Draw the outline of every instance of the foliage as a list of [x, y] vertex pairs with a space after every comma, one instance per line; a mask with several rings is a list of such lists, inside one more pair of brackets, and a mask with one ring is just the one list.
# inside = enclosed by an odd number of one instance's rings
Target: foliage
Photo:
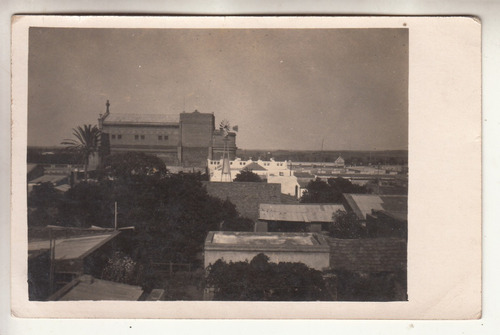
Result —
[[347, 301], [384, 301], [407, 300], [407, 280], [406, 271], [402, 271], [394, 273], [385, 272], [373, 273], [364, 273], [348, 271], [342, 271], [336, 270], [335, 273], [337, 280], [337, 284], [338, 300]]
[[262, 253], [255, 256], [250, 262], [234, 262], [227, 263], [222, 260], [218, 260], [208, 268], [207, 286], [214, 289], [214, 300], [253, 301], [302, 301], [331, 300], [331, 296], [326, 288], [321, 272], [308, 267], [302, 263], [270, 263], [268, 257]]
[[254, 224], [253, 220], [247, 218], [239, 217], [233, 217], [222, 222], [219, 230], [224, 231], [241, 231], [252, 232], [254, 228]]
[[258, 175], [253, 172], [249, 170], [245, 170], [245, 169], [238, 174], [236, 176], [234, 180], [236, 182], [263, 182], [263, 181]]
[[344, 210], [337, 210], [332, 216], [332, 221], [329, 225], [329, 231], [331, 236], [337, 238], [344, 238], [349, 239], [365, 237], [367, 235], [365, 227], [361, 224], [357, 217], [355, 213], [343, 211]]
[[348, 180], [340, 177], [337, 178], [329, 178], [326, 182], [318, 178], [309, 182], [301, 199], [301, 203], [340, 203], [342, 200], [342, 193], [350, 193], [363, 194], [368, 193], [367, 187], [353, 184]]
[[59, 206], [60, 215], [59, 219], [62, 225], [87, 228], [93, 225], [105, 227], [112, 227], [113, 211], [113, 203], [108, 188], [101, 183], [84, 181], [75, 185], [66, 192]]
[[139, 152], [129, 152], [125, 153], [114, 154], [106, 157], [101, 166], [101, 173], [105, 176], [112, 178], [131, 179], [138, 176], [154, 176], [160, 178], [166, 176], [167, 170], [164, 162], [156, 156]]
[[135, 261], [131, 258], [123, 253], [119, 251], [115, 251], [108, 261], [102, 272], [102, 279], [117, 282], [134, 285], [137, 284], [136, 279], [136, 270], [137, 265]]
[[88, 177], [88, 166], [90, 157], [95, 155], [94, 154], [98, 151], [100, 143], [101, 135], [100, 131], [96, 125], [84, 125], [73, 129], [73, 134], [76, 139], [66, 139], [60, 144], [66, 145], [68, 150], [75, 152], [79, 155], [81, 160], [84, 166], [85, 181]]
[[55, 188], [51, 182], [45, 182], [34, 186], [32, 190], [28, 195], [27, 203], [29, 208], [28, 213], [28, 227], [52, 225], [50, 224], [56, 224], [58, 219], [58, 207], [59, 207], [63, 197]]

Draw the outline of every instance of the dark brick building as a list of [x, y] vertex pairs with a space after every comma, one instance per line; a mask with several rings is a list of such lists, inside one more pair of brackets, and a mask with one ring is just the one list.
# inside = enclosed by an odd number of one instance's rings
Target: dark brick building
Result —
[[208, 159], [221, 159], [225, 143], [228, 150], [230, 159], [234, 159], [236, 154], [236, 134], [230, 131], [226, 138], [223, 132], [215, 127], [215, 115], [207, 113], [201, 113], [196, 110], [192, 113], [168, 114], [132, 114], [110, 113], [109, 103], [106, 104], [106, 113], [101, 115], [98, 120], [99, 126], [102, 132], [102, 154], [109, 154], [134, 151], [139, 151], [156, 155], [168, 164], [192, 167], [205, 167]]

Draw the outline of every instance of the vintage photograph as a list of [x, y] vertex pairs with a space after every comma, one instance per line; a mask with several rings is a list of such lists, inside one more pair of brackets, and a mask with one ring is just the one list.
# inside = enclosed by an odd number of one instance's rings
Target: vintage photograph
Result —
[[29, 27], [27, 126], [27, 194], [28, 288], [30, 301], [120, 300], [139, 301], [407, 301], [408, 181], [408, 109], [409, 29], [401, 28], [326, 29], [178, 29]]

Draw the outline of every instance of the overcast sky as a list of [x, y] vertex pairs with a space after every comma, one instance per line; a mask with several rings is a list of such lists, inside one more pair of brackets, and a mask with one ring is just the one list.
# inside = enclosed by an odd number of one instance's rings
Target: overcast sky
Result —
[[72, 29], [30, 28], [28, 123], [28, 145], [59, 145], [63, 139], [71, 137], [71, 129], [82, 124], [96, 124], [99, 113], [104, 113], [106, 99], [110, 100], [112, 113], [129, 113], [176, 114], [197, 109], [202, 112], [215, 114], [216, 122], [226, 119], [233, 125], [238, 125], [237, 146], [244, 149], [284, 149], [321, 150], [322, 141], [324, 150], [375, 150], [408, 148], [408, 31], [404, 29], [280, 29], [250, 30], [204, 29], [200, 30], [172, 29]]

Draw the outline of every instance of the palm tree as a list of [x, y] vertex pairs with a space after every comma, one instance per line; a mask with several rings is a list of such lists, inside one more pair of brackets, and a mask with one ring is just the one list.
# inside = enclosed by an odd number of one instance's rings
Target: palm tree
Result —
[[84, 165], [84, 177], [86, 181], [88, 177], [88, 170], [89, 160], [98, 150], [100, 142], [101, 137], [101, 133], [99, 129], [96, 125], [83, 125], [73, 129], [73, 134], [76, 139], [66, 139], [60, 144], [64, 145], [68, 145], [67, 149], [76, 152], [80, 157]]

